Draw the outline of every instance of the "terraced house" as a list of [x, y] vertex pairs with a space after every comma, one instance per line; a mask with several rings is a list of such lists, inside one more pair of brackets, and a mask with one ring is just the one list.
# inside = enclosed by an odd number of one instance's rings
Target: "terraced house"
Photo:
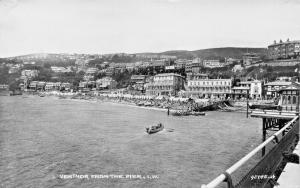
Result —
[[291, 41], [288, 38], [286, 42], [283, 42], [281, 39], [278, 44], [275, 40], [274, 43], [274, 44], [268, 46], [268, 55], [270, 59], [290, 59], [299, 58], [300, 56], [300, 42], [299, 40]]

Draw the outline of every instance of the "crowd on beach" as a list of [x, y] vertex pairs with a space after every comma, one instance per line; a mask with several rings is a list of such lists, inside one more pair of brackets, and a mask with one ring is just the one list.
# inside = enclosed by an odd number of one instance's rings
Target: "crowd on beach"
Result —
[[[219, 99], [197, 99], [177, 97], [161, 96], [132, 95], [128, 94], [106, 94], [96, 92], [94, 93], [83, 93], [63, 92], [53, 91], [51, 92], [40, 92], [40, 94], [47, 96], [57, 96], [61, 99], [73, 99], [88, 100], [92, 100], [106, 102], [110, 102], [122, 104], [139, 106], [156, 108], [167, 109], [175, 111], [192, 111], [195, 109], [210, 105], [225, 100]], [[246, 100], [242, 100], [238, 101], [233, 101], [230, 103], [236, 105], [229, 107], [225, 106], [225, 112], [227, 108], [229, 112], [230, 111], [236, 111], [246, 106]], [[256, 102], [263, 103], [267, 101], [253, 101]]]
[[197, 102], [190, 98], [173, 97], [163, 96], [149, 96], [141, 95], [119, 94], [110, 94], [92, 93], [86, 94], [82, 93], [60, 92], [55, 91], [51, 92], [39, 92], [44, 96], [56, 96], [62, 99], [72, 99], [91, 100], [95, 100], [105, 102], [109, 102], [125, 104], [130, 105], [159, 108], [174, 110], [180, 110], [184, 111], [191, 110], [195, 107], [203, 106], [208, 105], [214, 102], [213, 100], [205, 99], [197, 100]]

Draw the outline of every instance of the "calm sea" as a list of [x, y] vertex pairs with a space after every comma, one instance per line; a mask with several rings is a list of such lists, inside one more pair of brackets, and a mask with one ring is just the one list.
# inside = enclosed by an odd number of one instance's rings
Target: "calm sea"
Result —
[[[0, 187], [20, 187], [24, 188], [41, 187], [122, 187], [130, 188], [135, 187], [199, 187], [213, 179], [250, 151], [261, 142], [261, 120], [252, 118], [247, 119], [243, 113], [208, 112], [206, 116], [190, 117], [179, 117], [167, 116], [165, 112], [102, 102], [58, 99], [54, 97], [22, 96], [8, 97], [3, 95], [0, 99]], [[145, 134], [145, 126], [156, 124], [161, 121], [166, 127], [164, 131], [151, 135]], [[119, 177], [104, 175], [122, 175]], [[80, 179], [77, 175], [82, 175]]]

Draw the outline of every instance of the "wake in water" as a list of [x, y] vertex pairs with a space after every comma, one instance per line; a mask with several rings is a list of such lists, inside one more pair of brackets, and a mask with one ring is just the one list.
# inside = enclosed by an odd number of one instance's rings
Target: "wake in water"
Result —
[[174, 132], [175, 129], [165, 129], [165, 131], [170, 132]]

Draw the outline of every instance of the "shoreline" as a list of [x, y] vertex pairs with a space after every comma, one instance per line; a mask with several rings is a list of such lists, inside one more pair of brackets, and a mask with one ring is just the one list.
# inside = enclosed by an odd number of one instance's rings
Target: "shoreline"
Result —
[[[83, 102], [83, 101], [96, 103], [101, 102], [113, 104], [122, 105], [139, 108], [159, 111], [163, 112], [167, 112], [169, 107], [169, 113], [180, 111], [186, 111], [190, 110], [193, 106], [187, 102], [166, 100], [152, 99], [125, 98], [123, 97], [114, 97], [91, 95], [78, 95], [78, 93], [69, 94], [61, 93], [52, 93], [42, 92], [36, 94], [26, 93], [26, 95], [30, 95], [44, 97], [54, 97], [58, 99], [62, 99], [79, 101]], [[229, 107], [225, 107], [220, 109], [213, 110], [211, 111], [228, 112], [246, 113], [247, 111], [244, 105], [240, 105], [246, 102], [244, 101], [233, 101], [239, 105]], [[143, 102], [144, 103], [150, 103], [151, 106], [144, 106]], [[140, 103], [143, 105], [136, 105]], [[199, 105], [204, 105], [203, 103]]]

